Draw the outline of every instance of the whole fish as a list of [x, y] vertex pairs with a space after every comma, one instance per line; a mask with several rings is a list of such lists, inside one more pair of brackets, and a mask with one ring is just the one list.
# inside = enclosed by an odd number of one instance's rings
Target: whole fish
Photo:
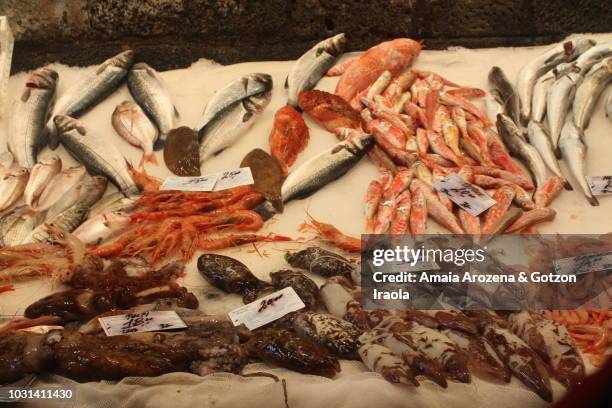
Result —
[[551, 139], [542, 125], [543, 124], [538, 123], [533, 120], [530, 120], [528, 126], [528, 135], [529, 143], [537, 149], [548, 168], [556, 175], [560, 177], [564, 177], [556, 158], [553, 145]]
[[22, 218], [23, 214], [27, 212], [27, 206], [21, 206], [4, 213], [0, 217], [0, 246], [12, 246], [12, 244], [5, 241], [5, 238], [9, 232], [17, 225]]
[[319, 81], [325, 74], [336, 62], [343, 52], [346, 44], [346, 39], [345, 34], [341, 33], [318, 43], [299, 58], [293, 66], [287, 77], [285, 84], [288, 94], [288, 100], [287, 104], [298, 108], [298, 96], [301, 91], [313, 89]]
[[110, 239], [130, 225], [131, 221], [130, 215], [122, 211], [133, 204], [133, 199], [126, 198], [122, 195], [120, 201], [107, 207], [109, 209], [103, 212], [94, 213], [95, 208], [105, 199], [100, 200], [97, 204], [90, 209], [88, 219], [75, 229], [73, 234], [86, 245], [96, 245], [107, 239]]
[[570, 171], [578, 183], [589, 203], [593, 206], [599, 206], [597, 198], [593, 196], [586, 178], [586, 164], [585, 159], [586, 151], [586, 147], [582, 139], [582, 133], [575, 125], [569, 114], [560, 135], [559, 146], [564, 158], [568, 165]]
[[365, 154], [373, 144], [374, 140], [371, 134], [362, 134], [353, 136], [343, 141], [338, 143], [331, 148], [308, 160], [291, 172], [282, 185], [282, 196], [283, 202], [287, 202], [293, 199], [302, 199], [307, 197], [326, 185], [342, 176], [352, 168]]
[[90, 210], [90, 217], [106, 212], [111, 211], [121, 210], [126, 208], [134, 203], [137, 196], [133, 198], [126, 198], [121, 192], [116, 192], [111, 194], [106, 195], [93, 205]]
[[0, 211], [3, 211], [9, 208], [20, 199], [24, 192], [29, 178], [29, 170], [23, 167], [19, 167], [13, 169], [10, 171], [0, 179]]
[[293, 106], [286, 106], [279, 109], [275, 114], [273, 127], [269, 137], [270, 150], [270, 154], [279, 160], [282, 166], [284, 175], [288, 175], [288, 169], [297, 159], [299, 153], [305, 149], [309, 139], [309, 130], [301, 114]]
[[47, 134], [45, 127], [55, 95], [57, 82], [59, 77], [56, 71], [46, 68], [41, 68], [34, 71], [26, 82], [24, 90], [19, 99], [15, 102], [12, 115], [9, 122], [9, 129], [8, 148], [19, 165], [31, 169], [36, 163], [36, 158], [39, 151], [47, 143]]
[[565, 118], [572, 103], [578, 85], [582, 82], [583, 78], [581, 74], [576, 72], [572, 72], [562, 76], [554, 82], [548, 90], [547, 99], [547, 107], [546, 107], [548, 127], [550, 130], [550, 139], [556, 154], [559, 156], [558, 143], [561, 130], [565, 122]]
[[34, 210], [39, 211], [43, 211], [49, 209], [61, 201], [67, 200], [68, 202], [72, 197], [73, 191], [79, 184], [85, 175], [86, 171], [85, 167], [81, 165], [77, 165], [64, 170], [53, 178], [49, 185], [45, 189], [38, 200], [33, 207]]
[[265, 92], [271, 91], [273, 86], [273, 81], [270, 75], [262, 73], [251, 73], [231, 82], [222, 88], [216, 91], [205, 107], [203, 114], [194, 130], [198, 132], [224, 110], [238, 102], [246, 98]]
[[174, 127], [174, 117], [178, 114], [169, 94], [157, 72], [147, 64], [141, 62], [133, 65], [128, 74], [128, 78], [127, 82], [130, 92], [134, 98], [155, 124], [159, 131], [159, 135], [155, 142], [156, 151], [162, 148], [169, 131]]
[[[120, 84], [127, 74], [129, 69], [133, 63], [135, 53], [131, 50], [127, 50], [108, 59], [98, 66], [95, 71], [85, 76], [74, 84], [59, 97], [52, 114], [51, 119], [58, 115], [62, 115], [74, 117], [78, 117], [86, 111], [100, 102], [114, 91]], [[59, 142], [56, 129], [49, 122], [48, 127], [50, 136], [49, 145], [53, 150], [58, 146]]]
[[255, 121], [270, 102], [272, 93], [269, 90], [240, 100], [220, 113], [204, 127], [199, 131], [200, 149], [199, 151], [201, 164], [213, 155], [217, 154], [237, 141]]
[[73, 157], [77, 158], [92, 174], [104, 175], [118, 187], [123, 193], [134, 193], [139, 191], [132, 179], [128, 170], [127, 162], [123, 156], [112, 143], [107, 140], [88, 131], [84, 127], [78, 120], [67, 116], [60, 115], [55, 118], [55, 123], [59, 133], [62, 142]]
[[583, 130], [587, 127], [594, 108], [598, 98], [612, 78], [612, 57], [609, 57], [592, 67], [576, 90], [573, 105], [573, 119], [575, 124], [578, 129]]
[[523, 66], [518, 73], [516, 90], [520, 100], [521, 118], [522, 123], [526, 124], [531, 116], [531, 106], [533, 87], [537, 79], [560, 63], [570, 61], [574, 59], [595, 44], [591, 39], [578, 39], [568, 41], [554, 45], [546, 51]]
[[36, 206], [38, 200], [53, 178], [61, 171], [62, 165], [61, 159], [56, 155], [52, 155], [52, 156], [42, 159], [32, 168], [29, 179], [24, 192], [24, 196], [25, 204], [32, 208]]
[[8, 247], [22, 244], [31, 232], [33, 230], [38, 226], [42, 218], [42, 214], [30, 211], [27, 211], [18, 216], [11, 228], [4, 234], [3, 239], [4, 245]]
[[158, 136], [158, 131], [154, 124], [153, 124], [139, 105], [131, 101], [122, 101], [115, 109], [112, 115], [111, 120], [113, 127], [118, 134], [129, 143], [143, 150], [143, 155], [140, 164], [141, 168], [145, 162], [157, 164], [153, 148]]
[[504, 113], [511, 117], [516, 123], [519, 123], [519, 100], [512, 85], [501, 68], [494, 65], [489, 72], [488, 79], [492, 94], [500, 101], [504, 109]]
[[602, 44], [595, 45], [587, 50], [577, 58], [574, 64], [582, 73], [586, 73], [592, 66], [601, 61], [605, 58], [612, 56], [612, 41], [609, 41]]
[[526, 165], [534, 176], [537, 186], [541, 186], [546, 181], [546, 166], [542, 158], [536, 149], [526, 141], [524, 136], [509, 116], [500, 113], [497, 118], [497, 127], [500, 135], [511, 153], [521, 159]]
[[556, 77], [552, 70], [538, 78], [533, 88], [531, 120], [540, 123], [544, 120], [545, 112], [546, 114], [547, 96], [550, 88], [555, 81]]

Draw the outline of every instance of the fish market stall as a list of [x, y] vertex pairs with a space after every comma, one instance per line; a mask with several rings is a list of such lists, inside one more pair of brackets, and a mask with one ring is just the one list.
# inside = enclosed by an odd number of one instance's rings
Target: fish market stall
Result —
[[[362, 327], [345, 316], [358, 306], [353, 266], [363, 233], [449, 233], [495, 234], [536, 228], [542, 234], [606, 234], [612, 231], [612, 197], [592, 194], [583, 176], [612, 176], [610, 136], [610, 88], [598, 98], [581, 84], [600, 89], [609, 82], [612, 33], [570, 36], [556, 55], [555, 70], [604, 43], [609, 49], [565, 69], [581, 111], [570, 109], [570, 92], [561, 90], [565, 73], [540, 81], [553, 67], [526, 79], [520, 72], [553, 46], [428, 50], [413, 42], [397, 43], [397, 67], [358, 71], [363, 52], [342, 54], [344, 38], [330, 39], [329, 60], [307, 79], [295, 61], [261, 61], [224, 65], [201, 59], [187, 68], [157, 72], [127, 51], [104, 63], [83, 68], [54, 63], [42, 70], [11, 75], [7, 92], [15, 110], [32, 98], [52, 97], [43, 92], [57, 85], [54, 113], [32, 125], [13, 115], [0, 146], [8, 146], [16, 163], [3, 162], [3, 171], [21, 187], [4, 186], [17, 199], [4, 199], [3, 216], [26, 205], [29, 210], [17, 213], [19, 231], [3, 229], [5, 270], [18, 271], [0, 282], [0, 315], [14, 319], [0, 330], [0, 344], [17, 344], [23, 336], [42, 336], [54, 354], [48, 370], [19, 365], [12, 380], [34, 374], [34, 387], [62, 386], [76, 394], [65, 406], [237, 406], [310, 407], [314, 406], [539, 407], [561, 399], [573, 378], [549, 379], [547, 373], [525, 374], [506, 367], [513, 356], [489, 352], [486, 366], [493, 379], [474, 375], [460, 346], [449, 347], [462, 369], [440, 368], [447, 360], [394, 343], [392, 333], [410, 333], [414, 342], [429, 336], [446, 341], [440, 316], [424, 314], [414, 318], [392, 316]], [[484, 215], [482, 223], [427, 185], [423, 170], [435, 179], [455, 172], [490, 193], [495, 203], [507, 202], [502, 215]], [[270, 306], [281, 298], [267, 298], [290, 286], [307, 311], [263, 329], [233, 325], [227, 314], [264, 296]], [[113, 337], [96, 317], [110, 318], [129, 313], [177, 310], [186, 331], [149, 331]], [[225, 172], [250, 167], [258, 192], [251, 189], [252, 180], [205, 192], [159, 190], [169, 176], [215, 176], [218, 186]], [[32, 155], [17, 142], [16, 134], [31, 125], [48, 135], [49, 145]], [[539, 359], [530, 342], [502, 327], [487, 326], [485, 330], [500, 333], [538, 369]], [[89, 85], [110, 87], [95, 103], [75, 96], [81, 78], [108, 76], [102, 83]], [[559, 101], [548, 94], [546, 120], [543, 113], [526, 111], [524, 100], [534, 101], [530, 109], [542, 109], [533, 95], [543, 87], [559, 91]], [[314, 256], [331, 258], [332, 272], [307, 260], [309, 246], [330, 250]], [[466, 336], [486, 348], [478, 318], [464, 317], [475, 331]], [[515, 86], [519, 98], [515, 105], [505, 97], [503, 75]], [[49, 221], [69, 210], [79, 213], [69, 219], [69, 230]], [[99, 216], [105, 216], [101, 231], [82, 228]], [[586, 354], [582, 354], [587, 374], [597, 370]], [[448, 336], [459, 345], [466, 333], [450, 331]], [[594, 349], [600, 360], [609, 350], [605, 343]], [[512, 314], [520, 326], [531, 315]], [[396, 79], [410, 71], [410, 86]], [[521, 136], [520, 125], [528, 131], [530, 144]], [[10, 263], [18, 252], [20, 269]], [[339, 316], [333, 308], [344, 298]], [[324, 76], [331, 67], [339, 76]], [[502, 106], [490, 96], [496, 90]], [[42, 298], [71, 289], [56, 298]], [[504, 218], [510, 207], [517, 215]]]

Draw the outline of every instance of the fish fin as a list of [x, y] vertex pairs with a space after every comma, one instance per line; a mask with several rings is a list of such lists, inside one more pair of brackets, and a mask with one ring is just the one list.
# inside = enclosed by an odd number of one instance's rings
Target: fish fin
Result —
[[78, 132], [80, 134], [83, 136], [85, 136], [87, 133], [86, 128], [84, 126], [80, 125], [76, 125], [75, 128]]
[[57, 149], [60, 143], [60, 139], [59, 138], [57, 129], [53, 126], [51, 129], [47, 128], [47, 143], [50, 149], [53, 150]]
[[288, 76], [287, 76], [284, 83], [284, 88], [288, 88]]
[[570, 184], [568, 180], [565, 180], [564, 186], [565, 190], [569, 191], [573, 191], [574, 189], [572, 185]]
[[139, 163], [139, 168], [144, 168], [144, 163], [149, 163], [153, 164], [157, 166], [158, 162], [154, 153], [152, 152], [147, 154], [143, 154], [143, 155]]
[[242, 120], [244, 122], [248, 122], [246, 121], [250, 120], [253, 115], [253, 113], [251, 112], [246, 112], [243, 117]]
[[561, 150], [559, 146], [557, 146], [554, 150], [555, 157], [559, 160], [563, 159], [562, 158], [562, 154]]
[[176, 107], [174, 106], [173, 105], [174, 112], [174, 116], [175, 114], [176, 118], [180, 118], [180, 115]]
[[599, 202], [597, 198], [593, 196], [589, 197], [586, 197], [589, 202], [590, 205], [593, 206], [599, 206]]
[[29, 98], [31, 93], [31, 89], [28, 87], [25, 88], [21, 96], [21, 100], [22, 102], [26, 102]]

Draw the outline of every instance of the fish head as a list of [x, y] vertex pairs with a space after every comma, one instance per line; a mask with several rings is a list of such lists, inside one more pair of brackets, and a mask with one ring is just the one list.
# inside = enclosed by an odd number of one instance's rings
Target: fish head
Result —
[[124, 70], [128, 70], [132, 65], [134, 61], [134, 50], [126, 50], [108, 59], [101, 64], [97, 72], [101, 72], [106, 68], [110, 66], [116, 67]]
[[245, 108], [249, 113], [253, 114], [257, 114], [262, 112], [268, 105], [271, 99], [272, 94], [269, 90], [252, 96], [244, 100], [244, 104]]
[[347, 42], [346, 37], [344, 33], [339, 34], [334, 36], [323, 41], [323, 50], [329, 54], [333, 56], [339, 57], [344, 51]]
[[47, 90], [55, 89], [57, 82], [59, 78], [59, 75], [56, 71], [49, 68], [44, 67], [34, 70], [26, 82], [26, 87], [30, 88], [41, 89], [49, 89]]
[[349, 149], [355, 149], [355, 153], [360, 152], [364, 152], [374, 145], [374, 138], [371, 134], [363, 132], [358, 132], [360, 133], [355, 133], [348, 137], [344, 142]]
[[[252, 86], [258, 87], [262, 87], [264, 91], [270, 91], [273, 87], [273, 81], [272, 77], [268, 74], [262, 73], [251, 73], [245, 77], [246, 81], [246, 86], [244, 87], [248, 90]], [[253, 82], [253, 85], [249, 86], [249, 82]]]
[[76, 119], [69, 116], [63, 115], [56, 115], [53, 120], [56, 127], [59, 133], [67, 133], [73, 130], [77, 130], [81, 135], [85, 135], [86, 133], [85, 129], [81, 122]]
[[4, 177], [6, 178], [10, 178], [25, 179], [26, 181], [29, 176], [29, 171], [27, 168], [21, 167], [17, 167], [13, 169]]
[[574, 59], [595, 45], [596, 45], [596, 41], [592, 39], [583, 38], [572, 41], [572, 46], [570, 52], [568, 52], [568, 48], [566, 48], [566, 54], [570, 59]]

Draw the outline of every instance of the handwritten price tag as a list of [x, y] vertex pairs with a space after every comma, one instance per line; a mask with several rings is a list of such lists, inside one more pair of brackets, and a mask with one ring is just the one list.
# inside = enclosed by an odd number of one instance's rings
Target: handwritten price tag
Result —
[[147, 312], [101, 317], [98, 319], [104, 331], [107, 336], [123, 335], [132, 333], [178, 329], [187, 327], [175, 311], [151, 311]]
[[166, 178], [160, 189], [165, 190], [197, 191], [212, 191], [218, 179], [218, 174], [211, 174], [211, 175], [192, 177], [185, 177], [171, 176]]
[[292, 287], [287, 287], [227, 313], [235, 326], [243, 324], [249, 329], [253, 330], [278, 319], [289, 313], [302, 309], [306, 306]]
[[606, 271], [612, 271], [612, 252], [604, 252], [606, 253], [601, 253], [558, 259], [553, 261], [554, 268], [557, 274], [564, 275], [577, 275], [595, 272]]
[[497, 202], [484, 192], [467, 181], [455, 173], [451, 173], [446, 177], [433, 185], [435, 189], [445, 194], [455, 203], [460, 207], [472, 215], [477, 216], [492, 206]]
[[612, 176], [588, 176], [587, 179], [593, 195], [605, 195], [612, 194]]
[[215, 191], [227, 189], [243, 185], [249, 185], [254, 183], [254, 180], [251, 171], [250, 167], [246, 167], [235, 170], [225, 171], [217, 174], [218, 178], [214, 189]]

